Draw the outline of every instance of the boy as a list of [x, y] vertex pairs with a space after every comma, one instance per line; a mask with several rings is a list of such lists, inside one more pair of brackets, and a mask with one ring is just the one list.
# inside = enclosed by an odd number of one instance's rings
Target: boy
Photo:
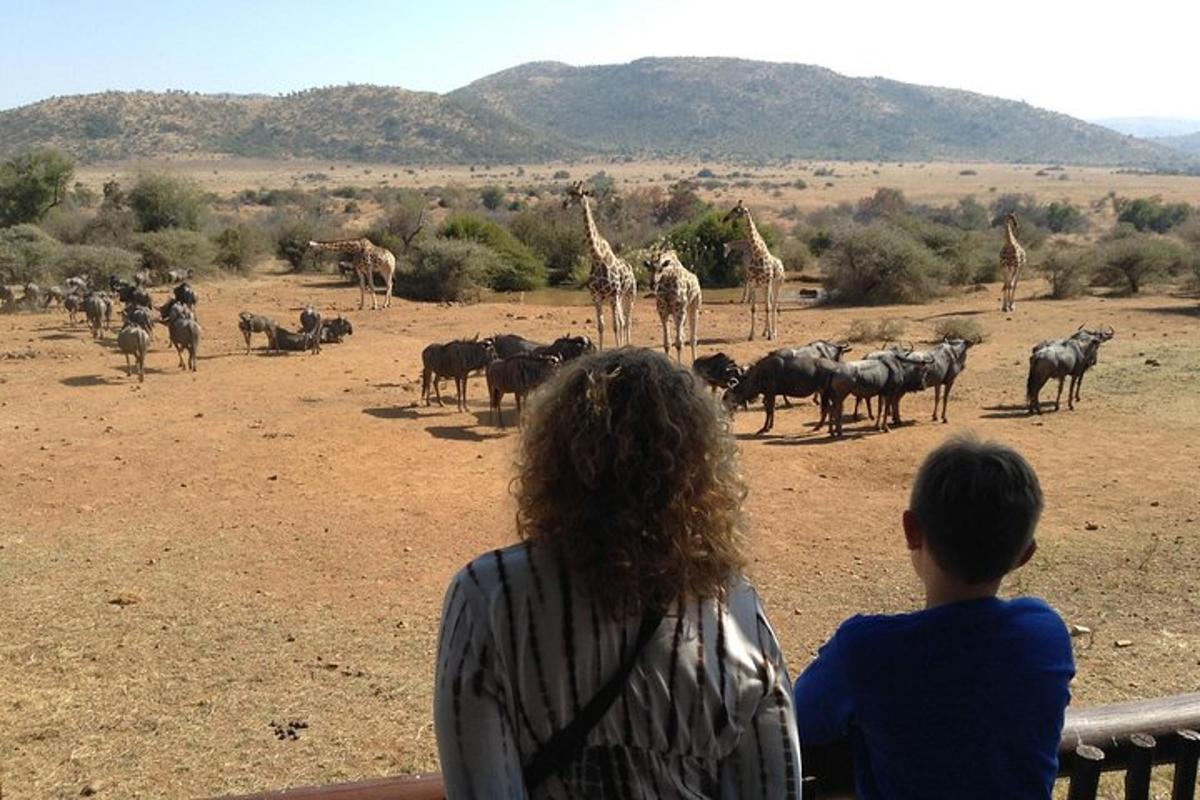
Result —
[[1038, 598], [1000, 599], [996, 597], [1003, 576], [1028, 562], [1035, 550], [1034, 531], [1043, 506], [1042, 490], [1030, 465], [1014, 449], [961, 437], [949, 440], [928, 456], [918, 472], [902, 523], [913, 566], [925, 587], [925, 610], [899, 615], [856, 616], [844, 622], [796, 683], [794, 693], [802, 748], [850, 736], [854, 749], [855, 779], [859, 798], [1050, 798], [1058, 764], [1057, 754], [1074, 666], [1069, 634], [1059, 614]]

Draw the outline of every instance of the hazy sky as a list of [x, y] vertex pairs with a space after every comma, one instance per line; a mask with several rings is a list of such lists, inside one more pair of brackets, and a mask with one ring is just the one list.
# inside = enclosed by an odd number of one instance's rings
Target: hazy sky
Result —
[[271, 93], [352, 82], [397, 85], [412, 89], [446, 91], [492, 72], [532, 60], [556, 60], [578, 65], [622, 62], [645, 56], [708, 55], [818, 64], [851, 76], [882, 76], [904, 81], [966, 89], [1014, 99], [1087, 118], [1144, 115], [1200, 118], [1200, 93], [1195, 86], [1200, 5], [1197, 0], [1126, 2], [1062, 0], [914, 0], [907, 2], [864, 0], [606, 0], [590, 3], [573, 0], [340, 0], [334, 3], [311, 0], [0, 0], [0, 108], [9, 108], [52, 96], [115, 89], [182, 89], [206, 92]]

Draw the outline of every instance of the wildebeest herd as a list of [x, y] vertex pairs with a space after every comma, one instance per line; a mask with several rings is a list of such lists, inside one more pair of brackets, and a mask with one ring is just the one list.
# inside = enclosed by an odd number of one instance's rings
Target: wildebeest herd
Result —
[[[761, 397], [765, 418], [758, 435], [773, 430], [777, 401], [811, 397], [821, 412], [812, 429], [827, 428], [831, 436], [843, 436], [846, 400], [855, 398], [854, 419], [863, 400], [876, 429], [885, 432], [901, 422], [900, 401], [906, 394], [934, 389], [932, 420], [946, 422], [949, 396], [975, 342], [948, 338], [923, 351], [897, 343], [857, 360], [846, 360], [849, 344], [825, 340], [773, 350], [744, 367], [722, 352], [693, 359], [693, 373], [715, 391], [723, 390], [723, 402], [731, 413]], [[167, 302], [156, 308], [140, 274], [131, 282], [110, 277], [104, 289], [93, 288], [85, 277], [74, 277], [46, 290], [29, 283], [18, 300], [6, 286], [0, 294], [4, 310], [43, 309], [56, 305], [66, 310], [73, 325], [81, 311], [95, 340], [111, 327], [116, 302], [124, 304], [115, 341], [125, 357], [127, 374], [144, 381], [146, 359], [157, 323], [165, 326], [182, 368], [195, 372], [202, 331], [196, 310], [200, 299], [183, 274]], [[523, 400], [567, 362], [597, 349], [587, 335], [565, 335], [549, 343], [539, 343], [511, 333], [430, 344], [422, 351], [421, 401], [442, 403], [440, 381], [453, 378], [458, 410], [466, 411], [468, 377], [482, 373], [485, 377], [492, 421], [502, 427], [501, 401], [505, 394], [514, 394], [519, 419]], [[1054, 409], [1059, 409], [1063, 387], [1067, 385], [1069, 410], [1079, 399], [1084, 373], [1097, 363], [1099, 347], [1115, 335], [1111, 327], [1094, 330], [1082, 326], [1063, 339], [1040, 341], [1031, 350], [1026, 388], [1028, 413], [1041, 413], [1039, 393], [1049, 379], [1059, 380]], [[311, 304], [301, 310], [298, 330], [288, 330], [267, 316], [242, 311], [237, 322], [249, 354], [254, 333], [265, 334], [268, 352], [320, 352], [322, 344], [338, 343], [353, 332], [351, 321], [341, 316], [328, 320]]]

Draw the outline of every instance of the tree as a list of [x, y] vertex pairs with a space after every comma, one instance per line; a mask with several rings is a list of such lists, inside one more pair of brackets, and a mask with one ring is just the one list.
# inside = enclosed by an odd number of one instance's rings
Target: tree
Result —
[[481, 192], [481, 201], [484, 207], [491, 211], [498, 210], [503, 203], [505, 198], [505, 193], [503, 188], [495, 184], [491, 184], [484, 187]]
[[1124, 204], [1117, 221], [1133, 225], [1138, 231], [1145, 232], [1163, 233], [1188, 219], [1192, 212], [1191, 207], [1185, 203], [1164, 204], [1158, 197], [1153, 198], [1139, 198]]
[[485, 246], [499, 255], [499, 264], [490, 267], [481, 278], [491, 288], [498, 291], [523, 291], [545, 285], [547, 276], [545, 264], [537, 257], [533, 251], [506, 229], [489, 219], [469, 214], [458, 214], [447, 219], [439, 230], [439, 236], [448, 239], [471, 241]]
[[1149, 235], [1135, 235], [1114, 240], [1106, 247], [1099, 276], [1110, 284], [1125, 283], [1131, 294], [1136, 294], [1148, 279], [1170, 272], [1175, 273], [1188, 262], [1188, 253], [1182, 245], [1164, 237]]
[[901, 230], [881, 223], [848, 230], [825, 255], [822, 262], [825, 273], [825, 287], [836, 301], [857, 304], [921, 303], [938, 293], [940, 279], [940, 264], [932, 252]]
[[37, 222], [52, 208], [62, 202], [66, 194], [68, 185], [74, 174], [74, 165], [70, 159], [59, 151], [48, 148], [44, 148], [19, 154], [0, 165], [0, 227]]
[[139, 177], [134, 187], [128, 194], [127, 200], [136, 217], [139, 229], [145, 232], [152, 232], [170, 228], [180, 228], [199, 231], [206, 207], [203, 195], [198, 185], [192, 180], [164, 174], [145, 174]]

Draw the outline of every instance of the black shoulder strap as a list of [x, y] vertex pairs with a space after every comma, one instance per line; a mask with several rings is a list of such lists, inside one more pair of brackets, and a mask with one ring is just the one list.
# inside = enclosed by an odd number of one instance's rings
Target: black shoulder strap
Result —
[[646, 645], [659, 626], [664, 616], [661, 611], [648, 609], [643, 615], [634, 646], [629, 652], [617, 671], [568, 725], [558, 730], [540, 748], [522, 770], [526, 790], [531, 792], [559, 769], [577, 759], [585, 746], [587, 737], [604, 716], [623, 691], [633, 669]]

